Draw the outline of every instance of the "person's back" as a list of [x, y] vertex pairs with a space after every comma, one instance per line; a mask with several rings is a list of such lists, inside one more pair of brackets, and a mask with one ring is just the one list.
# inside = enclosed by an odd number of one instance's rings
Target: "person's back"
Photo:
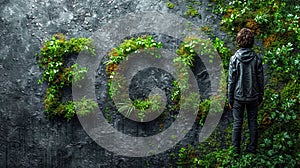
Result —
[[243, 28], [238, 34], [237, 38], [237, 42], [240, 48], [230, 59], [228, 82], [228, 95], [229, 107], [233, 109], [234, 125], [233, 129], [232, 142], [235, 149], [237, 153], [240, 153], [240, 149], [241, 133], [244, 114], [244, 109], [247, 108], [249, 129], [250, 129], [250, 143], [247, 148], [248, 152], [255, 153], [257, 146], [257, 117], [258, 105], [262, 103], [262, 101], [264, 90], [264, 86], [263, 71], [262, 60], [252, 49], [254, 42], [254, 33], [249, 29]]
[[263, 76], [258, 75], [263, 73], [259, 72], [262, 71], [262, 67], [258, 67], [258, 65], [260, 65], [262, 61], [260, 57], [250, 48], [240, 48], [235, 54], [232, 58], [232, 63], [235, 68], [236, 72], [236, 84], [234, 90], [234, 99], [247, 102], [256, 100], [260, 97], [261, 98], [262, 97], [261, 93], [262, 93], [260, 83], [258, 82], [262, 81]]

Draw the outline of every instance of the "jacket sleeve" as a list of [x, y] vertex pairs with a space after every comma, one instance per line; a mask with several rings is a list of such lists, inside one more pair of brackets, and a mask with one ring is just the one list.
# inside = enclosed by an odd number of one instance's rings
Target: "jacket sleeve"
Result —
[[259, 94], [259, 102], [262, 102], [264, 94], [264, 74], [262, 62], [262, 58], [259, 57], [258, 61], [257, 62], [257, 82]]
[[234, 57], [236, 56], [232, 56], [230, 60], [229, 68], [228, 81], [228, 101], [232, 106], [234, 99], [234, 93], [236, 82], [237, 75], [236, 72], [236, 68], [234, 62]]

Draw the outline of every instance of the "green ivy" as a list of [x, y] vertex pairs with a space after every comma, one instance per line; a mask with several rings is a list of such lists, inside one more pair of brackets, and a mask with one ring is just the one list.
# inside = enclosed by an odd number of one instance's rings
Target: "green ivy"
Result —
[[[208, 110], [201, 111], [206, 104], [202, 103], [191, 104], [196, 98], [197, 94], [191, 94], [183, 99], [186, 101], [180, 101], [180, 95], [184, 92], [189, 91], [189, 77], [187, 69], [193, 67], [193, 63], [195, 58], [198, 54], [206, 56], [213, 59], [216, 50], [213, 46], [207, 39], [191, 38], [187, 38], [179, 47], [176, 52], [178, 56], [173, 60], [178, 71], [176, 72], [179, 79], [176, 79], [173, 83], [173, 87], [174, 87], [171, 91], [171, 98], [174, 103], [175, 104], [170, 106], [170, 110], [175, 110], [179, 107], [186, 110], [191, 109], [191, 107], [198, 109], [195, 113], [199, 113], [201, 119], [200, 124], [204, 123]], [[120, 76], [115, 76], [114, 72], [120, 62], [127, 58], [130, 53], [137, 52], [141, 50], [146, 50], [152, 48], [161, 48], [162, 44], [153, 40], [152, 36], [143, 36], [145, 37], [132, 38], [123, 42], [109, 53], [109, 59], [106, 63], [107, 67], [107, 73], [110, 79], [115, 79], [108, 82], [109, 90], [109, 94], [112, 98], [118, 96], [118, 100], [128, 100], [127, 95], [122, 95], [122, 86], [126, 85], [126, 81], [124, 77]], [[133, 103], [125, 101], [117, 104], [118, 109], [122, 112], [127, 116], [131, 115], [135, 108], [140, 109], [138, 116], [142, 121], [147, 114], [147, 109], [150, 109], [150, 111], [155, 111], [159, 110], [158, 106], [160, 101], [157, 101], [160, 99], [147, 99], [145, 100], [134, 100]], [[221, 47], [222, 51], [226, 49], [222, 44], [218, 49]], [[201, 48], [201, 50], [196, 53], [197, 48]], [[217, 111], [220, 112], [219, 108]], [[210, 103], [213, 101], [209, 101]]]
[[170, 9], [174, 9], [175, 6], [174, 3], [170, 2], [167, 2], [167, 7]]
[[[43, 69], [42, 78], [37, 82], [40, 83], [46, 82], [48, 86], [45, 97], [44, 102], [45, 112], [48, 117], [62, 116], [69, 121], [75, 114], [75, 104], [86, 102], [87, 100], [82, 99], [82, 101], [76, 102], [69, 101], [65, 102], [62, 102], [62, 90], [66, 88], [71, 86], [72, 82], [79, 87], [78, 81], [83, 80], [88, 70], [86, 67], [79, 68], [79, 64], [74, 64], [69, 67], [66, 66], [66, 59], [70, 57], [78, 55], [81, 52], [91, 53], [91, 55], [95, 55], [95, 51], [92, 43], [92, 39], [82, 38], [74, 38], [67, 40], [64, 35], [60, 34], [56, 34], [50, 40], [46, 41], [44, 45], [40, 50], [38, 54], [38, 62], [39, 66]], [[92, 107], [96, 104], [88, 100]]]
[[[213, 12], [223, 16], [221, 23], [223, 30], [227, 31], [230, 36], [235, 37], [237, 32], [243, 27], [247, 27], [251, 29], [255, 32], [257, 39], [264, 42], [264, 52], [260, 51], [263, 48], [254, 48], [257, 53], [264, 53], [264, 64], [268, 64], [268, 83], [265, 88], [264, 101], [263, 107], [260, 108], [258, 118], [260, 132], [258, 153], [255, 155], [243, 153], [241, 157], [237, 159], [232, 155], [231, 140], [231, 128], [233, 124], [221, 133], [226, 135], [225, 146], [218, 143], [217, 129], [208, 140], [200, 144], [195, 157], [187, 157], [189, 153], [180, 152], [179, 160], [185, 159], [186, 167], [300, 167], [300, 144], [298, 140], [300, 137], [300, 105], [299, 101], [300, 95], [300, 87], [299, 82], [300, 72], [299, 68], [300, 58], [299, 50], [300, 34], [300, 25], [299, 18], [300, 6], [290, 1], [286, 1], [272, 0], [268, 1], [260, 0], [251, 0], [245, 1], [235, 0], [231, 1], [213, 0], [209, 0], [214, 3]], [[233, 53], [230, 49], [226, 47], [224, 42], [217, 38], [214, 41], [214, 46], [221, 56], [225, 69], [227, 69], [229, 59]], [[209, 108], [210, 102], [208, 100], [203, 102], [203, 111]]]
[[201, 4], [201, 1], [197, 0], [185, 0], [185, 2], [187, 5], [187, 11], [183, 14], [187, 17], [197, 17], [201, 19], [201, 15], [198, 10], [198, 8]]
[[201, 18], [201, 16], [198, 11], [198, 10], [194, 8], [194, 7], [189, 5], [188, 8], [189, 9], [185, 12], [185, 16], [189, 16], [194, 17], [199, 16], [197, 17]]
[[213, 45], [214, 47], [218, 52], [222, 60], [222, 63], [225, 70], [227, 70], [229, 68], [229, 64], [230, 58], [233, 54], [231, 49], [225, 46], [225, 42], [221, 40], [220, 40], [217, 36], [213, 42]]
[[162, 43], [160, 42], [155, 42], [152, 36], [142, 36], [144, 37], [133, 38], [126, 40], [120, 44], [121, 45], [114, 48], [113, 48], [109, 54], [109, 61], [106, 62], [107, 65], [114, 64], [118, 64], [123, 60], [130, 54], [136, 52], [140, 52], [138, 51], [142, 49], [146, 50], [150, 48], [160, 48], [162, 47]]
[[[113, 98], [117, 96], [119, 100], [125, 100], [115, 105], [118, 107], [119, 111], [125, 113], [125, 117], [129, 117], [135, 109], [139, 109], [138, 113], [134, 114], [142, 121], [146, 117], [147, 113], [147, 109], [153, 112], [159, 110], [160, 98], [155, 96], [149, 99], [145, 100], [140, 100], [128, 101], [128, 95], [122, 95], [122, 86], [126, 86], [126, 81], [124, 76], [119, 76], [121, 75], [116, 76], [114, 71], [116, 70], [118, 65], [124, 60], [132, 53], [137, 53], [143, 51], [149, 51], [155, 48], [162, 48], [162, 43], [154, 41], [153, 36], [143, 36], [141, 37], [133, 38], [125, 40], [118, 46], [112, 49], [108, 56], [109, 60], [105, 62], [106, 66], [106, 71], [109, 78], [108, 84], [109, 92], [110, 97]], [[160, 56], [154, 55], [158, 58]]]
[[300, 75], [300, 54], [296, 53], [294, 53], [294, 48], [292, 43], [287, 43], [287, 45], [283, 45], [277, 48], [273, 48], [268, 51], [265, 55], [265, 62], [269, 64], [269, 68], [273, 70], [272, 75], [278, 78], [283, 81], [296, 80], [298, 80]]

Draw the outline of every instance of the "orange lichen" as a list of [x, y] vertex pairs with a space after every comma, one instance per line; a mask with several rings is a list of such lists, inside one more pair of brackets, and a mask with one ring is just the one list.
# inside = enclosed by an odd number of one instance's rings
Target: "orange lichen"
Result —
[[226, 13], [225, 13], [223, 17], [225, 18], [229, 18], [231, 15], [233, 10], [232, 9], [228, 9]]
[[267, 48], [274, 42], [276, 38], [274, 34], [273, 34], [267, 38], [264, 39], [264, 46]]
[[59, 41], [60, 42], [65, 42], [66, 41], [66, 37], [61, 33], [57, 33], [57, 34], [52, 35], [57, 38]]
[[115, 57], [119, 56], [119, 55], [116, 49], [114, 47], [109, 54], [111, 56], [115, 56]]
[[262, 126], [260, 127], [265, 127], [271, 124], [271, 121], [268, 114], [264, 114], [263, 118], [260, 125]]
[[115, 63], [111, 63], [113, 64], [108, 64], [106, 67], [106, 71], [109, 75], [110, 74], [116, 70], [118, 65]]
[[163, 129], [164, 128], [164, 124], [162, 123], [159, 125], [160, 129]]
[[257, 22], [253, 19], [248, 19], [246, 25], [246, 27], [250, 29], [258, 35], [261, 33], [261, 29], [260, 31], [259, 26]]
[[202, 29], [200, 30], [205, 31], [210, 31], [210, 28], [207, 26], [205, 26], [200, 28]]
[[236, 31], [237, 29], [237, 33], [238, 32], [242, 29], [241, 26], [237, 26]]
[[44, 50], [46, 51], [49, 50], [46, 44], [45, 46], [44, 44], [43, 49]]

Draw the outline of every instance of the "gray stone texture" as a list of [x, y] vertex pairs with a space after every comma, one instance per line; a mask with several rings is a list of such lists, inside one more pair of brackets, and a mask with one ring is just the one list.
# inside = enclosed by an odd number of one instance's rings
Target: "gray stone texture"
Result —
[[[42, 70], [38, 67], [35, 55], [46, 40], [56, 33], [64, 33], [68, 38], [77, 37], [88, 37], [102, 26], [113, 19], [133, 12], [146, 11], [172, 12], [182, 17], [187, 8], [185, 0], [174, 1], [175, 9], [168, 9], [165, 1], [161, 0], [25, 0], [0, 0], [0, 124], [0, 167], [66, 167], [92, 167], [167, 167], [176, 165], [176, 160], [170, 157], [170, 153], [176, 153], [180, 147], [184, 147], [189, 143], [197, 145], [197, 133], [198, 127], [193, 128], [183, 141], [167, 152], [154, 156], [143, 158], [132, 158], [115, 155], [99, 146], [85, 133], [77, 119], [67, 122], [58, 118], [51, 120], [45, 117], [43, 113], [43, 99], [47, 86], [43, 84], [38, 86], [37, 81], [41, 78]], [[196, 25], [203, 26], [207, 25], [211, 27], [212, 33], [222, 39], [226, 38], [226, 33], [219, 31], [219, 17], [204, 10], [208, 2], [203, 1], [198, 10], [201, 14], [201, 18], [187, 18]], [[153, 134], [159, 126], [154, 124], [151, 128], [130, 124], [122, 124], [125, 120], [113, 123], [119, 129], [130, 133], [139, 132], [139, 135]]]

